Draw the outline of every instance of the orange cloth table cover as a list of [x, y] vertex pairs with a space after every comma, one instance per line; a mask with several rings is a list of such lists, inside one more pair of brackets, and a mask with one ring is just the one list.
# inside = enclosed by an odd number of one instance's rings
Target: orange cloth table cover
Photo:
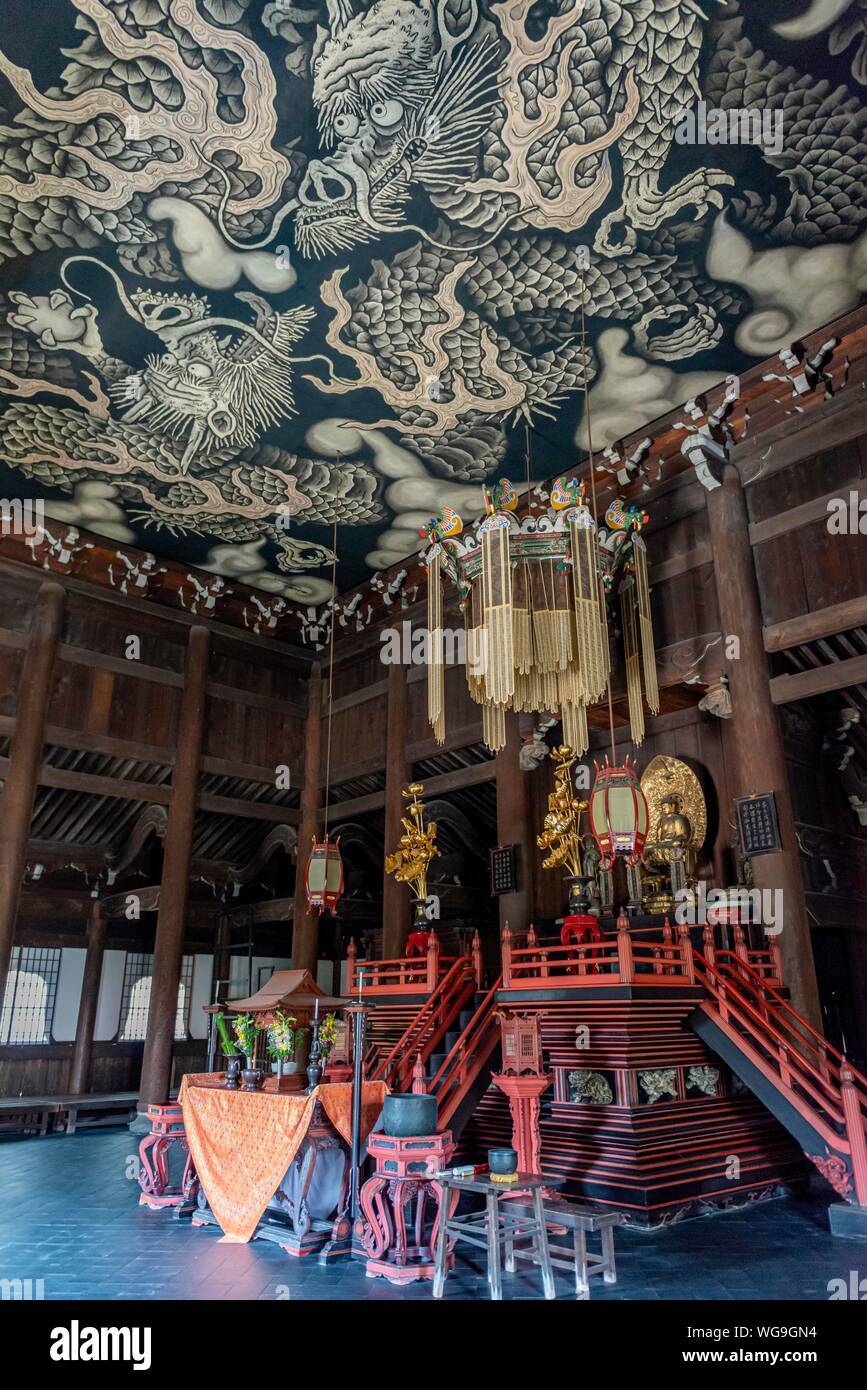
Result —
[[[307, 1133], [317, 1100], [321, 1103], [328, 1119], [347, 1144], [351, 1144], [352, 1087], [348, 1082], [322, 1085], [309, 1095], [284, 1094], [226, 1089], [224, 1073], [184, 1075], [179, 1094], [189, 1148], [208, 1203], [229, 1241], [247, 1243]], [[361, 1138], [363, 1143], [379, 1116], [388, 1087], [382, 1081], [363, 1084], [362, 1097]]]

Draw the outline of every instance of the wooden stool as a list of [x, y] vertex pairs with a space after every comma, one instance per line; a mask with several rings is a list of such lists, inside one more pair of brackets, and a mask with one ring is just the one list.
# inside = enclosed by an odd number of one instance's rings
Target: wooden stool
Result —
[[[508, 1184], [495, 1182], [488, 1174], [460, 1177], [450, 1174], [436, 1174], [436, 1180], [443, 1192], [441, 1219], [438, 1232], [433, 1297], [442, 1298], [449, 1259], [449, 1240], [455, 1245], [462, 1241], [487, 1251], [488, 1277], [492, 1300], [502, 1300], [500, 1241], [502, 1236], [505, 1247], [507, 1271], [514, 1272], [516, 1258], [526, 1259], [540, 1267], [545, 1298], [550, 1300], [556, 1297], [552, 1264], [547, 1238], [546, 1217], [542, 1203], [542, 1189], [558, 1187], [563, 1180], [519, 1173], [515, 1182]], [[463, 1190], [485, 1195], [485, 1210], [457, 1217], [450, 1214], [455, 1208], [457, 1198]], [[532, 1192], [532, 1205], [519, 1203], [513, 1199], [512, 1193]], [[526, 1238], [531, 1240], [529, 1248], [522, 1248], [516, 1243]]]
[[[589, 1299], [589, 1278], [601, 1274], [605, 1283], [616, 1283], [616, 1273], [613, 1228], [622, 1223], [620, 1213], [599, 1211], [589, 1207], [565, 1202], [558, 1202], [543, 1209], [548, 1233], [557, 1233], [564, 1227], [573, 1233], [572, 1245], [555, 1245], [548, 1242], [551, 1262], [554, 1267], [574, 1272], [576, 1284], [576, 1299]], [[587, 1250], [587, 1233], [601, 1233], [601, 1254]], [[532, 1209], [527, 1203], [515, 1202], [522, 1211], [530, 1213]]]

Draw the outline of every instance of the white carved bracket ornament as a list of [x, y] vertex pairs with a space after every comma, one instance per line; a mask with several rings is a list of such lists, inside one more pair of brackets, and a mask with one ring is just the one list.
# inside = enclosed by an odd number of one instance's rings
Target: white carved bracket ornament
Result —
[[867, 799], [858, 794], [850, 794], [848, 800], [852, 808], [858, 819], [859, 825], [863, 827], [867, 827]]
[[[728, 461], [731, 447], [736, 441], [728, 417], [740, 397], [740, 379], [730, 375], [726, 380], [726, 391], [719, 405], [710, 413], [699, 399], [691, 399], [684, 407], [688, 419], [674, 422], [673, 428], [687, 431], [687, 436], [681, 446], [681, 452], [693, 467], [699, 481], [706, 490], [712, 491], [721, 485], [723, 470]], [[741, 440], [745, 436], [750, 416], [745, 412]]]
[[[642, 489], [649, 492], [650, 484], [647, 480], [650, 462], [645, 460], [652, 444], [651, 438], [647, 437], [639, 443], [628, 458], [625, 457], [622, 443], [604, 449], [604, 458], [608, 461], [599, 465], [599, 472], [606, 475], [614, 475], [621, 486], [625, 486], [636, 477], [644, 479]], [[656, 481], [658, 481], [661, 470], [661, 463], [657, 463]]]
[[184, 589], [179, 590], [178, 595], [181, 606], [195, 616], [200, 612], [213, 612], [219, 599], [228, 598], [234, 591], [226, 586], [226, 581], [221, 577], [202, 583], [195, 575], [188, 573], [185, 578], [193, 588], [193, 593], [187, 602]]
[[86, 551], [95, 549], [91, 543], [81, 542], [78, 528], [69, 527], [62, 537], [56, 537], [45, 527], [37, 534], [28, 538], [25, 543], [31, 552], [35, 564], [41, 547], [45, 547], [41, 554], [41, 567], [45, 570], [59, 571], [69, 573], [78, 557]]
[[[778, 381], [791, 386], [791, 396], [795, 399], [811, 394], [820, 386], [824, 387], [824, 398], [829, 401], [834, 395], [836, 390], [847, 382], [850, 363], [847, 357], [842, 364], [842, 380], [835, 386], [832, 370], [826, 370], [826, 365], [831, 360], [840, 340], [836, 337], [832, 337], [822, 344], [812, 356], [807, 357], [807, 351], [801, 343], [794, 343], [780, 351], [778, 355], [784, 369], [782, 373], [763, 373], [762, 381]], [[800, 414], [802, 407], [795, 407]]]

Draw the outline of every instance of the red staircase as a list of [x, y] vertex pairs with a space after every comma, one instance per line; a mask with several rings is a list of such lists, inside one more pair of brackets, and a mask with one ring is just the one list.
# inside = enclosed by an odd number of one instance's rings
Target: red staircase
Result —
[[496, 995], [502, 984], [501, 976], [480, 1002], [471, 1019], [430, 1080], [425, 1080], [422, 1067], [417, 1063], [415, 1068], [413, 1089], [436, 1095], [439, 1103], [437, 1128], [439, 1132], [449, 1128], [455, 1136], [459, 1134], [481, 1096], [490, 1084], [492, 1057], [500, 1042], [500, 1030], [496, 1007]]
[[367, 1079], [385, 1081], [391, 1091], [409, 1091], [413, 1081], [413, 1067], [418, 1057], [424, 1065], [453, 1026], [476, 992], [476, 978], [473, 957], [461, 956], [454, 961], [421, 1006], [389, 1053], [376, 1062]]
[[867, 1079], [790, 1005], [769, 978], [778, 972], [751, 963], [741, 951], [707, 949], [705, 956], [695, 950], [695, 978], [708, 995], [689, 1019], [690, 1026], [731, 1068], [785, 1126], [836, 1192], [848, 1202], [867, 1208]]

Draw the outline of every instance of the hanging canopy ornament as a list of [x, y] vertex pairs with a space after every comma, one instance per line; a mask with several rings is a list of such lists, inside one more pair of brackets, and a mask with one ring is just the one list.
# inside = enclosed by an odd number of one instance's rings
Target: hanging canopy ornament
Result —
[[[305, 885], [308, 907], [312, 911], [321, 912], [334, 909], [344, 890], [345, 881], [343, 865], [339, 850], [340, 836], [332, 843], [329, 838], [329, 818], [333, 700], [334, 638], [336, 620], [335, 602], [336, 594], [337, 540], [337, 522], [335, 517], [333, 524], [331, 621], [330, 625], [327, 699], [328, 709], [324, 817], [324, 839], [317, 842], [314, 836], [305, 875]], [[337, 459], [339, 466], [340, 456], [338, 452]]]
[[327, 840], [320, 842], [313, 840], [306, 872], [305, 884], [308, 905], [311, 910], [318, 912], [333, 909], [344, 891], [344, 871], [339, 849], [339, 837], [332, 843]]
[[445, 737], [442, 584], [445, 579], [457, 585], [462, 595], [466, 627], [467, 679], [470, 695], [482, 708], [484, 741], [493, 752], [505, 745], [505, 710], [560, 713], [563, 741], [580, 756], [588, 747], [586, 711], [604, 695], [610, 672], [609, 597], [620, 593], [632, 738], [640, 744], [644, 733], [641, 670], [649, 709], [658, 713], [658, 694], [649, 601], [646, 550], [638, 533], [649, 517], [620, 499], [607, 509], [604, 526], [596, 525], [580, 481], [561, 477], [555, 481], [546, 513], [516, 518], [517, 493], [505, 478], [484, 491], [485, 515], [465, 533], [460, 516], [447, 507], [420, 532], [429, 544], [421, 554], [428, 568], [429, 686], [429, 718], [437, 741]]
[[596, 777], [590, 800], [589, 812], [591, 829], [602, 856], [600, 867], [604, 870], [610, 869], [616, 857], [624, 857], [631, 868], [644, 859], [644, 850], [649, 828], [649, 816], [647, 802], [638, 779], [635, 761], [631, 764], [628, 754], [623, 765], [612, 766], [607, 757], [604, 766], [596, 765]]

